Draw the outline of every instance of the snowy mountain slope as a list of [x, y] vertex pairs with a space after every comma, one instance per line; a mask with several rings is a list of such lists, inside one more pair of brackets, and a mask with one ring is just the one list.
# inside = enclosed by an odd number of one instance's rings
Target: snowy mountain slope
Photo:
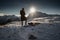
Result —
[[[27, 38], [26, 40], [28, 39], [29, 36], [27, 35], [31, 35], [31, 34], [37, 37], [38, 39], [36, 40], [60, 40], [59, 38], [60, 38], [59, 34], [60, 36], [59, 32], [60, 34], [60, 25], [58, 24], [39, 24], [41, 25], [37, 25], [33, 27], [32, 26], [25, 28], [20, 28], [23, 29], [21, 33], [20, 31], [20, 35], [25, 38]], [[25, 36], [22, 36], [23, 35]]]
[[41, 24], [34, 26], [30, 26], [28, 25], [23, 27], [19, 26], [14, 26], [16, 27], [11, 26], [7, 27], [5, 26], [4, 28], [0, 28], [0, 40], [29, 40], [29, 36], [32, 35], [36, 37], [36, 39], [34, 40], [60, 40], [60, 23], [56, 23], [54, 24]]

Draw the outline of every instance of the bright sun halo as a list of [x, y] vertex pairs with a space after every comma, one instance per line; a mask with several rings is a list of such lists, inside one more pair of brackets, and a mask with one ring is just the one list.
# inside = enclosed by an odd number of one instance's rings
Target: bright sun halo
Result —
[[33, 7], [31, 7], [30, 10], [31, 13], [33, 13], [37, 10]]

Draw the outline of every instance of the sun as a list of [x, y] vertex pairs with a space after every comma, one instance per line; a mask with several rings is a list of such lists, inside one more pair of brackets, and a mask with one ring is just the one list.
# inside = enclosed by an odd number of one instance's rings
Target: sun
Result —
[[32, 13], [36, 12], [36, 9], [33, 7], [30, 8], [30, 13]]

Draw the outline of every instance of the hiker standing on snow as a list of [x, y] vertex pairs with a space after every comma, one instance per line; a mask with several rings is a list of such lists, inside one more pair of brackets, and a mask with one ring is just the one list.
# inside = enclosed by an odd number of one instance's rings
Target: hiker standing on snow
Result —
[[25, 20], [25, 25], [27, 25], [27, 18], [25, 16], [25, 11], [23, 7], [21, 11], [20, 9], [21, 21], [21, 22], [22, 27]]

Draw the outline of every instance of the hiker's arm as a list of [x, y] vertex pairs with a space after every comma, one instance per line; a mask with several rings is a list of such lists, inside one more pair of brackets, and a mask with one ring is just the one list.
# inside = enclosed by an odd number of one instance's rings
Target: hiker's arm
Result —
[[24, 10], [24, 14], [25, 16], [25, 12]]

